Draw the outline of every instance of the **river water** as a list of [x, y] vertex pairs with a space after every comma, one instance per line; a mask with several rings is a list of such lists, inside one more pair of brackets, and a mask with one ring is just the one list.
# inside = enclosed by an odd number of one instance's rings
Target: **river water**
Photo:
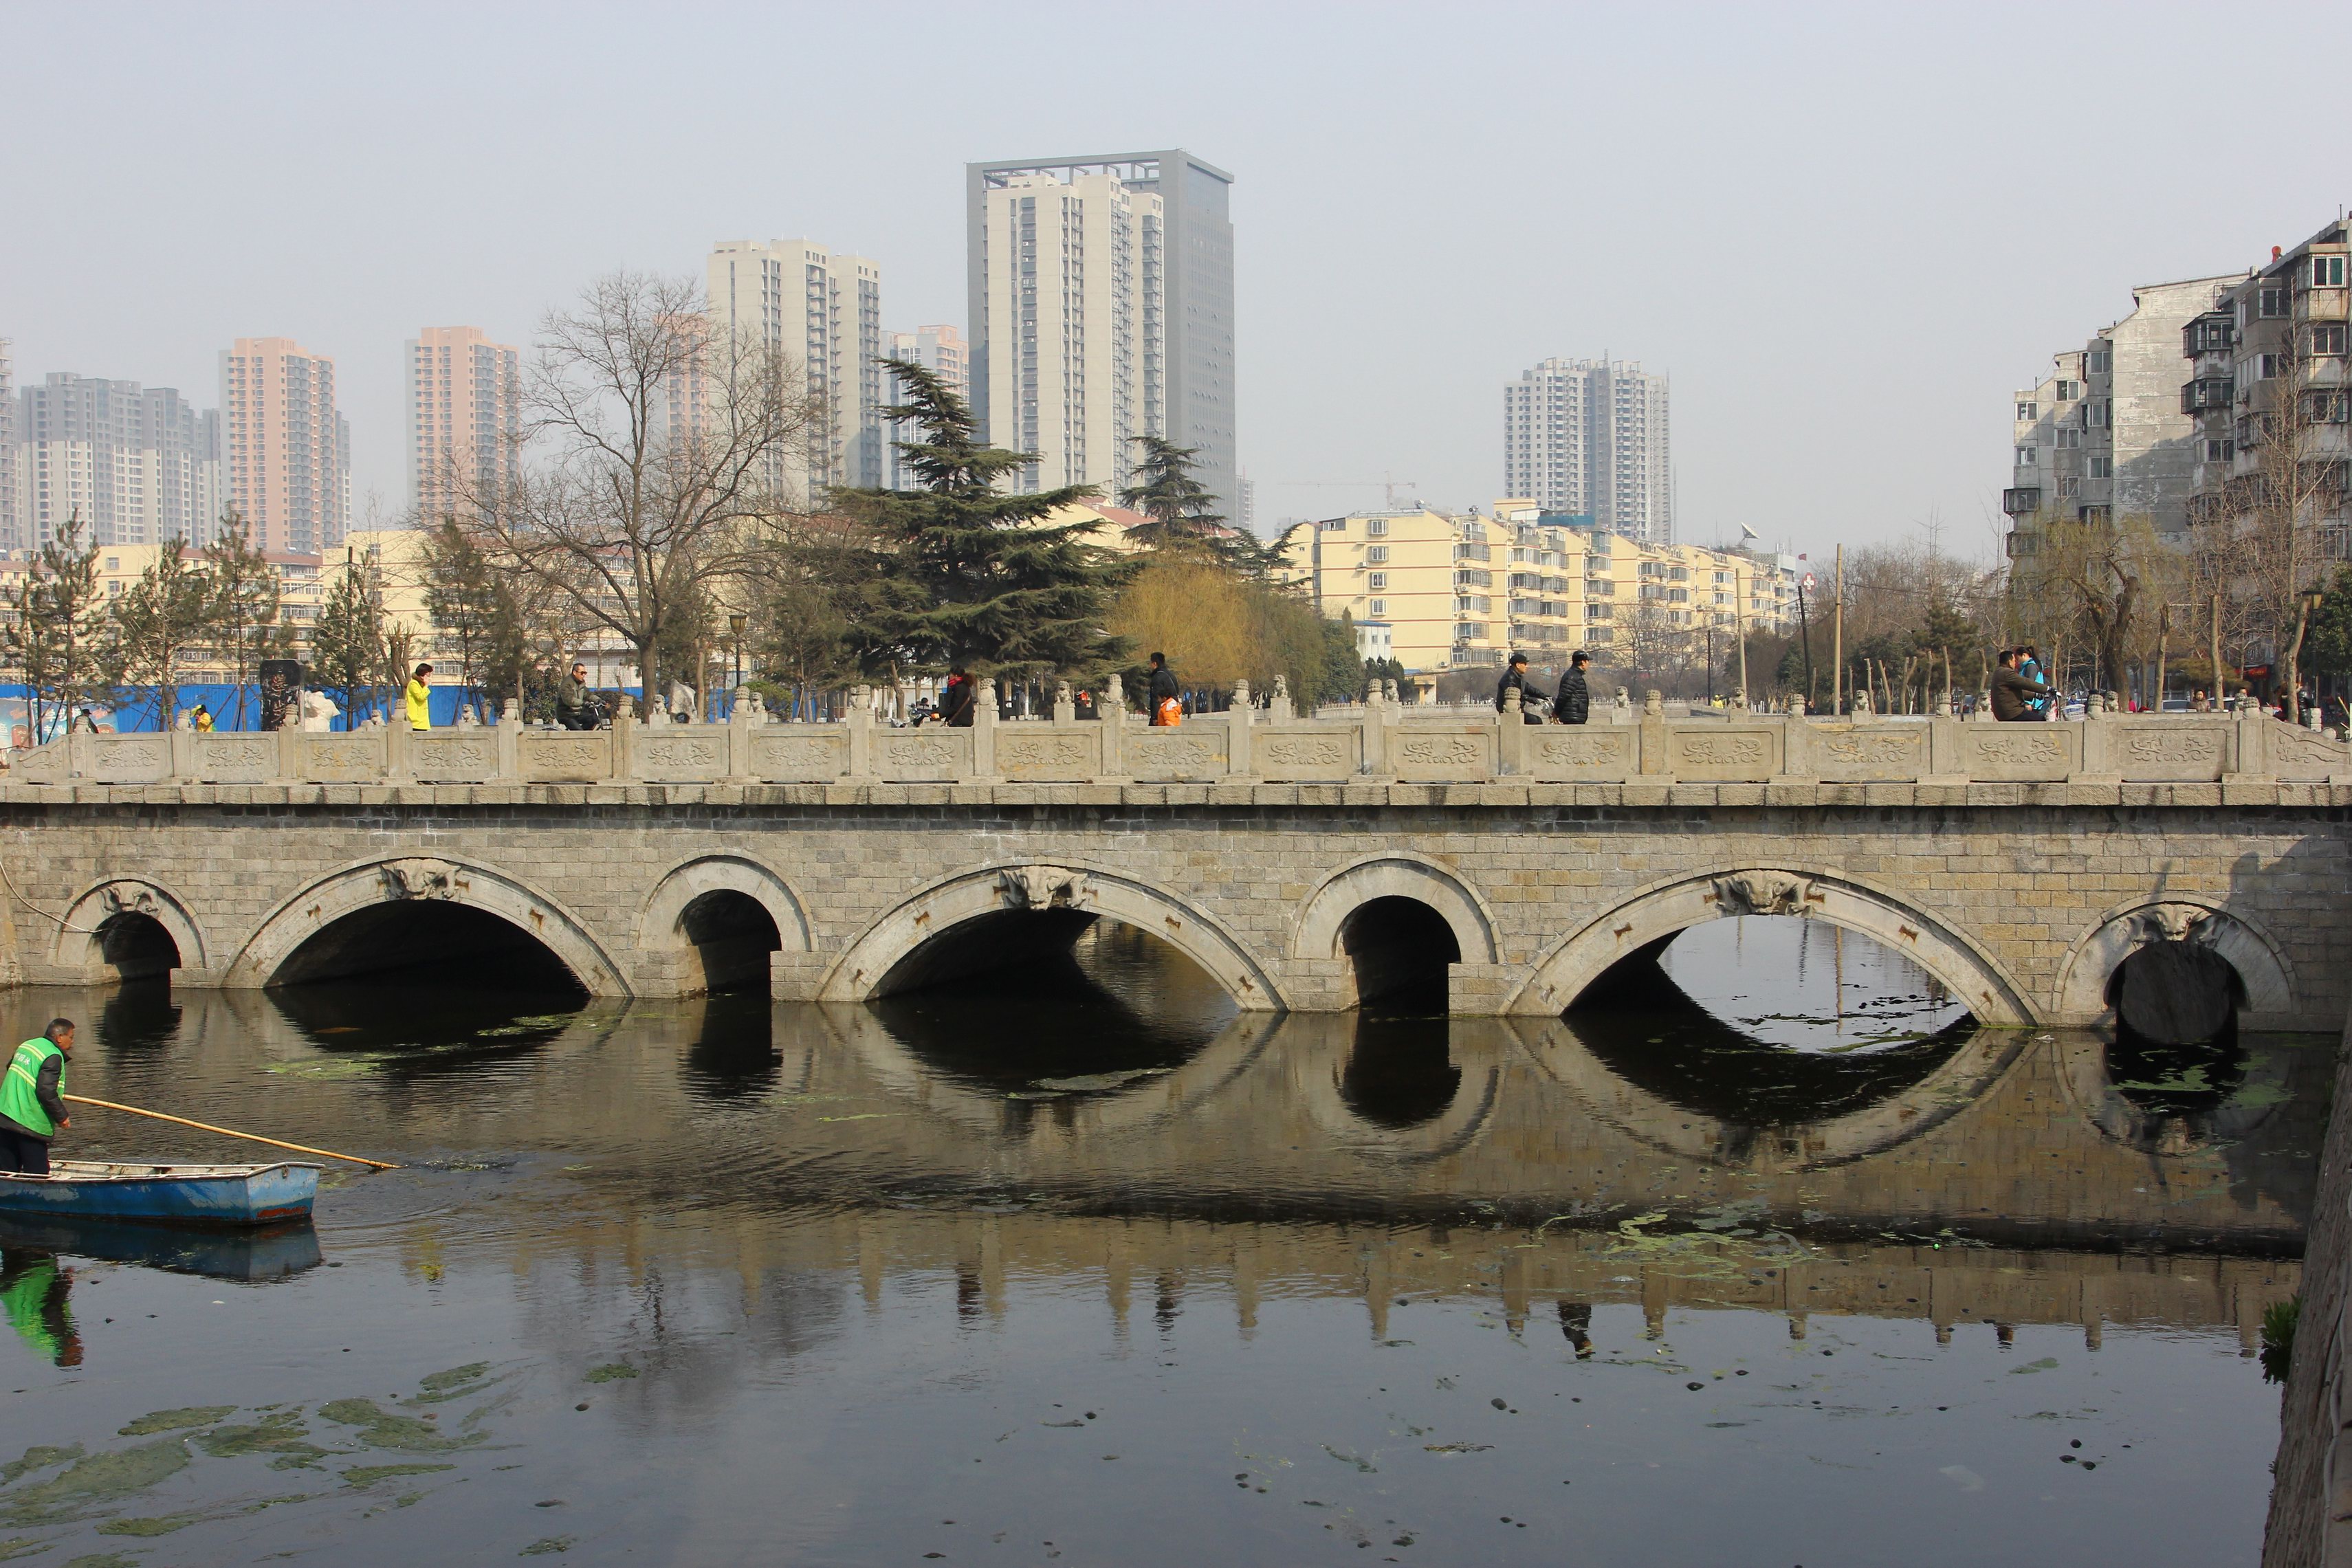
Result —
[[[624, 1007], [408, 983], [237, 994], [129, 989], [14, 993], [17, 1039], [57, 1010], [83, 1021], [73, 1090], [380, 1156], [404, 1169], [330, 1176], [312, 1227], [254, 1240], [4, 1228], [5, 1356], [0, 1551], [57, 1563], [330, 1562], [961, 1563], [2254, 1563], [2278, 1410], [2254, 1354], [2263, 1308], [2294, 1294], [2329, 1062], [2327, 1041], [2263, 1036], [2204, 1054], [2126, 1051], [2088, 1033], [1979, 1031], [1906, 961], [1811, 922], [1747, 919], [1700, 928], [1561, 1020], [1236, 1016], [1210, 981], [1148, 937], [1105, 926], [1082, 938], [1071, 968], [836, 1009], [739, 998]], [[243, 1157], [225, 1140], [86, 1110], [59, 1147], [68, 1155]]]

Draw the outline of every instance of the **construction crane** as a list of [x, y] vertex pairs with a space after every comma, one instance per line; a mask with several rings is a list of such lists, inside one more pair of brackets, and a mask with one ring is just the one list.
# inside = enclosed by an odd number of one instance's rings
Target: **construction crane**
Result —
[[1386, 475], [1382, 478], [1348, 481], [1291, 481], [1256, 480], [1256, 484], [1268, 487], [1344, 487], [1361, 488], [1378, 486], [1383, 488], [1385, 508], [1391, 510], [1396, 509], [1397, 494], [1400, 489], [1417, 490], [1418, 481], [1410, 479], [1399, 480]]

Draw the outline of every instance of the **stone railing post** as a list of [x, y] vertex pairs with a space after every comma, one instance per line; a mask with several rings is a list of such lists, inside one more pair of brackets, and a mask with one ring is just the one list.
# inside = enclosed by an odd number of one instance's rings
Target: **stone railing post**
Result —
[[1129, 715], [1121, 679], [1115, 672], [1108, 677], [1097, 705], [1097, 717], [1102, 733], [1099, 744], [1100, 767], [1106, 778], [1121, 778], [1125, 773], [1123, 739]]
[[728, 778], [734, 781], [750, 781], [752, 777], [752, 726], [756, 717], [755, 699], [748, 687], [738, 687], [733, 693], [727, 721]]
[[1056, 726], [1076, 722], [1076, 709], [1073, 690], [1069, 682], [1063, 680], [1056, 683], [1053, 697], [1052, 720]]
[[1663, 775], [1668, 770], [1667, 728], [1662, 691], [1654, 689], [1646, 691], [1640, 719], [1640, 772], [1644, 775]]
[[509, 696], [504, 700], [499, 711], [494, 733], [498, 758], [497, 776], [502, 780], [515, 780], [520, 775], [520, 737], [523, 724], [519, 699]]
[[1498, 774], [1514, 775], [1526, 771], [1526, 727], [1522, 691], [1513, 686], [1504, 691], [1502, 706], [1496, 718], [1498, 726], [1496, 755]]
[[1228, 731], [1228, 775], [1245, 778], [1253, 772], [1251, 748], [1254, 710], [1247, 679], [1239, 679], [1234, 683], [1226, 716]]
[[611, 780], [625, 783], [633, 772], [635, 732], [638, 724], [633, 701], [625, 694], [618, 696], [613, 726], [613, 741], [611, 748]]
[[415, 764], [412, 753], [414, 733], [409, 725], [404, 704], [399, 704], [385, 722], [385, 746], [386, 777], [389, 781], [398, 783], [413, 782], [415, 779]]
[[[866, 697], [866, 687], [860, 686], [852, 689], [845, 719], [848, 743], [848, 777], [860, 779], [871, 778], [874, 773], [874, 716]], [[975, 711], [975, 735], [980, 719]]]
[[194, 782], [197, 780], [199, 765], [196, 755], [195, 735], [187, 714], [184, 710], [177, 717], [168, 737], [172, 755], [173, 779], [183, 782]]
[[982, 676], [978, 683], [972, 735], [973, 769], [975, 778], [984, 779], [995, 777], [994, 743], [999, 716], [997, 684], [992, 676]]

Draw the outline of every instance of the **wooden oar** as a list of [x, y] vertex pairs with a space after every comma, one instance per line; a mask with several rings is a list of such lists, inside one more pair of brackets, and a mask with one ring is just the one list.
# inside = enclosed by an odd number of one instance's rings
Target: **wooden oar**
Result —
[[378, 1169], [403, 1168], [395, 1164], [307, 1146], [132, 1106], [68, 1093], [61, 1096], [67, 1102], [127, 1113], [297, 1152], [359, 1164]]

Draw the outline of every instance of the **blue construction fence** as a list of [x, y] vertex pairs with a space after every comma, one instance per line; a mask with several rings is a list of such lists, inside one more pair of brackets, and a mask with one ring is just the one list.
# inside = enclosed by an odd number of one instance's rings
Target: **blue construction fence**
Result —
[[[217, 730], [258, 730], [262, 719], [259, 685], [194, 683], [178, 686], [178, 708], [184, 711], [203, 705], [211, 714]], [[31, 691], [25, 684], [0, 683], [0, 744], [19, 748], [45, 743], [64, 734], [70, 714], [44, 706], [39, 734], [33, 734]], [[156, 690], [132, 688], [88, 704], [100, 730], [113, 733], [153, 732], [162, 727]], [[499, 705], [495, 698], [451, 685], [432, 687], [428, 703], [431, 722], [436, 728], [457, 725], [460, 708], [478, 695], [484, 722], [493, 722]], [[336, 731], [351, 728], [380, 712], [388, 723], [405, 713], [398, 693], [360, 698], [346, 713], [336, 692], [321, 693], [337, 707], [329, 727]], [[640, 695], [635, 687], [624, 688], [633, 699]]]

